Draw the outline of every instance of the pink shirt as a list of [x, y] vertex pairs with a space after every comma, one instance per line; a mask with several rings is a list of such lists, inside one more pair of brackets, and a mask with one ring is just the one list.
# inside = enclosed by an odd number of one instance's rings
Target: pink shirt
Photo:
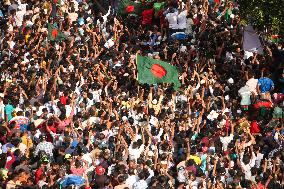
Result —
[[74, 114], [74, 110], [72, 110], [70, 116], [66, 119], [64, 120], [59, 123], [58, 127], [60, 130], [64, 130], [66, 126], [70, 124], [71, 122], [71, 120]]
[[71, 168], [72, 175], [73, 174], [80, 176], [84, 176], [85, 172], [86, 172], [87, 168], [83, 167], [80, 168], [72, 167]]

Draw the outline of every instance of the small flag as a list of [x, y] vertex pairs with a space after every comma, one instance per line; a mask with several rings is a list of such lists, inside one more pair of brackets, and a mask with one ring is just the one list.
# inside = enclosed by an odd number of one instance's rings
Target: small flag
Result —
[[48, 39], [52, 41], [57, 41], [64, 40], [65, 38], [65, 36], [58, 28], [51, 24], [48, 24]]
[[135, 8], [133, 5], [130, 5], [126, 7], [126, 12], [129, 13], [133, 12]]
[[180, 82], [178, 78], [178, 70], [173, 66], [166, 62], [157, 59], [153, 59], [148, 57], [144, 57], [137, 54], [136, 56], [136, 60], [138, 71], [138, 81], [143, 84], [145, 83], [149, 84], [166, 83], [173, 83], [176, 90], [181, 86]]
[[277, 43], [279, 42], [279, 35], [272, 35], [271, 38], [272, 42]]

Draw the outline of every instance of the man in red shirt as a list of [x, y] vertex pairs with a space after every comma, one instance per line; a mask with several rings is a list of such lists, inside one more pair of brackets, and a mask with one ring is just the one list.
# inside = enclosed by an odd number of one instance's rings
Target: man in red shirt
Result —
[[142, 25], [146, 26], [146, 25], [150, 26], [152, 23], [152, 22], [154, 11], [153, 7], [152, 9], [144, 10], [142, 13]]

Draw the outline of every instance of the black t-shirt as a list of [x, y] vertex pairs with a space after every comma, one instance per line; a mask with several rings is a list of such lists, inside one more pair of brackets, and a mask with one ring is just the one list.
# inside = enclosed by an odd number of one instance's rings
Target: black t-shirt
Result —
[[103, 188], [107, 179], [106, 175], [95, 175], [94, 178], [94, 180], [92, 184], [92, 189], [99, 189]]
[[64, 164], [64, 157], [61, 155], [57, 155], [56, 158], [56, 163], [58, 163], [60, 165]]

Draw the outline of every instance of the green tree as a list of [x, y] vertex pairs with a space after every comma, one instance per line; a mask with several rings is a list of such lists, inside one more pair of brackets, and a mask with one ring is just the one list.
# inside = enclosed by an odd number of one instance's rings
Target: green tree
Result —
[[253, 25], [260, 31], [267, 31], [268, 35], [274, 34], [278, 34], [282, 38], [283, 38], [284, 32], [284, 23], [283, 25], [284, 17], [284, 0], [238, 0], [238, 2], [240, 6], [240, 10], [241, 18], [247, 23], [249, 23]]

